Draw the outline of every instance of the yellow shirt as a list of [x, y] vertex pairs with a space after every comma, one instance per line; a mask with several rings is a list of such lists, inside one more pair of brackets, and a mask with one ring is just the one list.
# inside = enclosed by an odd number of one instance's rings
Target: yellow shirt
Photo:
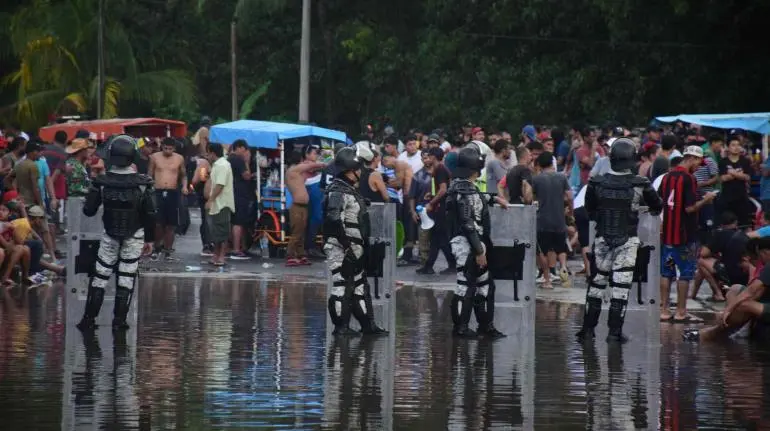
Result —
[[225, 157], [220, 157], [213, 165], [211, 170], [209, 182], [212, 184], [212, 193], [215, 186], [220, 185], [224, 187], [221, 192], [215, 199], [209, 211], [210, 215], [218, 214], [224, 208], [228, 208], [233, 212], [235, 212], [233, 185], [233, 176], [231, 166]]
[[22, 243], [28, 239], [32, 231], [31, 224], [27, 218], [19, 218], [11, 221], [11, 225], [13, 228], [14, 238], [17, 243]]

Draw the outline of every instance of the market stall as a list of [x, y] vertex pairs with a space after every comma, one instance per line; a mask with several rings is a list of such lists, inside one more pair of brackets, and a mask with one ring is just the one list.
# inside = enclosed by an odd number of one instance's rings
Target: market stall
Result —
[[[286, 211], [291, 204], [291, 197], [285, 186], [286, 152], [292, 150], [297, 140], [312, 138], [323, 140], [345, 142], [347, 138], [345, 133], [316, 126], [251, 120], [241, 120], [213, 126], [210, 130], [210, 141], [230, 146], [237, 140], [244, 139], [249, 147], [258, 149], [267, 162], [256, 164], [257, 229], [254, 236], [267, 238], [272, 248], [283, 247], [289, 242], [286, 233]], [[263, 169], [270, 169], [267, 183], [263, 184]]]

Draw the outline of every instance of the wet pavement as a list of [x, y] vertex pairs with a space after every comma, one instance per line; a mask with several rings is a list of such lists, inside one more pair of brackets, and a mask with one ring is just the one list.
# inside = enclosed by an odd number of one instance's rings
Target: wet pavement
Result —
[[[681, 342], [682, 325], [662, 325], [660, 350], [640, 343], [613, 350], [602, 340], [585, 348], [572, 337], [582, 317], [579, 305], [545, 300], [537, 304], [536, 334], [530, 338], [511, 337], [494, 342], [453, 340], [450, 335], [447, 290], [405, 286], [397, 294], [396, 338], [335, 342], [326, 338], [326, 287], [295, 274], [275, 280], [265, 277], [184, 277], [145, 275], [139, 280], [137, 338], [115, 336], [103, 330], [97, 337], [74, 337], [67, 343], [63, 285], [27, 291], [13, 290], [0, 297], [0, 413], [2, 430], [93, 429], [366, 429], [482, 430], [489, 429], [766, 429], [770, 424], [770, 349], [740, 341], [716, 345], [694, 345]], [[499, 309], [496, 318], [504, 331], [513, 309]], [[627, 330], [633, 338], [640, 322], [627, 324]]]

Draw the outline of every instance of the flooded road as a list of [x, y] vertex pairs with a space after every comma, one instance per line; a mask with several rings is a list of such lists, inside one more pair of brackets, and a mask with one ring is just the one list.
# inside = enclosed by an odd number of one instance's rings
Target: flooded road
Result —
[[386, 339], [334, 342], [325, 338], [326, 290], [323, 286], [248, 280], [150, 278], [142, 278], [137, 299], [140, 307], [136, 346], [130, 339], [111, 336], [80, 337], [68, 350], [65, 342], [63, 286], [28, 292], [12, 291], [0, 297], [0, 430], [23, 430], [72, 429], [309, 429], [417, 429], [421, 430], [548, 429], [767, 429], [770, 425], [770, 350], [738, 341], [725, 345], [694, 345], [681, 342], [681, 326], [662, 326], [660, 354], [652, 361], [632, 348], [611, 349], [600, 339], [593, 348], [579, 345], [572, 336], [581, 318], [581, 307], [559, 303], [538, 303], [536, 332], [530, 355], [525, 341], [512, 337], [496, 342], [452, 340], [445, 291], [405, 288], [398, 292], [394, 371], [386, 367], [389, 344]]

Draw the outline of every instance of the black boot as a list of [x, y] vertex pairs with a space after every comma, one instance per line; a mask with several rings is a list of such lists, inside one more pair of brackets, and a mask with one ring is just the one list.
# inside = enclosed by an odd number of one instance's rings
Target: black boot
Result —
[[488, 338], [495, 339], [506, 337], [506, 335], [497, 330], [493, 324], [494, 314], [494, 290], [490, 285], [490, 289], [487, 298], [477, 294], [474, 301], [474, 310], [478, 324], [478, 334]]
[[608, 342], [624, 343], [630, 339], [622, 333], [622, 329], [624, 322], [626, 307], [626, 301], [616, 299], [612, 299], [610, 303], [610, 307], [608, 315], [608, 321], [609, 333], [606, 340]]
[[459, 296], [455, 294], [452, 301], [452, 316], [454, 324], [453, 335], [462, 338], [476, 338], [478, 334], [468, 327], [468, 326], [473, 308], [473, 299], [474, 295], [469, 290], [464, 297]]
[[96, 321], [104, 299], [104, 294], [105, 292], [103, 288], [95, 287], [91, 284], [89, 286], [85, 308], [83, 316], [81, 320], [76, 326], [82, 331], [97, 329]]
[[602, 301], [598, 298], [587, 297], [585, 307], [584, 319], [582, 328], [576, 335], [580, 341], [590, 340], [595, 337], [595, 327], [597, 326], [601, 312], [601, 307]]
[[113, 314], [114, 314], [112, 325], [113, 330], [124, 330], [129, 328], [127, 321], [127, 316], [130, 309], [130, 305], [134, 290], [121, 287], [118, 287], [116, 291], [115, 301]]
[[353, 295], [352, 315], [357, 319], [361, 327], [361, 333], [365, 335], [388, 335], [388, 331], [378, 326], [374, 320], [373, 306], [369, 287], [368, 284], [364, 286], [364, 295]]
[[[333, 331], [333, 335], [342, 336], [356, 336], [360, 333], [349, 328], [349, 324], [351, 313], [351, 302], [348, 296], [336, 296], [332, 295], [328, 301], [328, 308], [331, 319], [336, 328]], [[339, 306], [339, 313], [337, 309]]]

